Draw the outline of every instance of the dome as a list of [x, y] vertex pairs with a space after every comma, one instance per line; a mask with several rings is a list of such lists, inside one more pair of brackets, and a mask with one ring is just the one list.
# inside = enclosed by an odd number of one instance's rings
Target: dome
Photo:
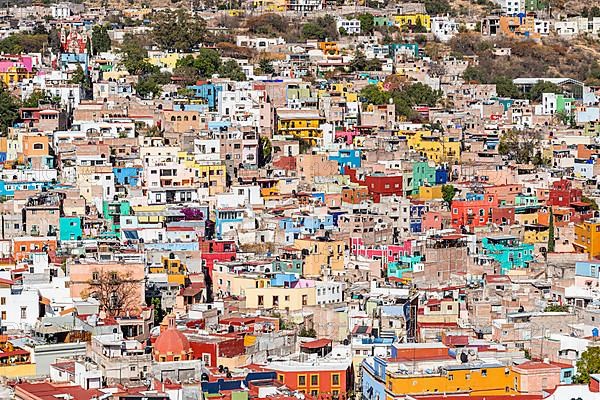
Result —
[[185, 335], [178, 330], [175, 324], [175, 318], [172, 316], [168, 316], [168, 328], [159, 334], [154, 344], [154, 348], [155, 360], [160, 361], [173, 361], [186, 360], [190, 359], [192, 350], [189, 342]]

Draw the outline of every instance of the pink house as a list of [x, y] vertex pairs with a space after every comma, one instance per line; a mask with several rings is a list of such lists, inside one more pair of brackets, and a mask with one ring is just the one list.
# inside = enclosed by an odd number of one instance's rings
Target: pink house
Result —
[[517, 366], [513, 366], [513, 370], [516, 374], [515, 380], [518, 380], [517, 384], [521, 389], [521, 393], [526, 394], [541, 394], [543, 390], [553, 389], [560, 384], [560, 379], [561, 369], [559, 366], [538, 361], [527, 361]]
[[402, 256], [411, 255], [415, 245], [413, 240], [406, 240], [400, 245], [391, 245], [375, 246], [373, 247], [365, 245], [362, 238], [350, 238], [351, 251], [353, 255], [360, 256], [371, 259], [375, 257], [386, 258], [390, 261], [396, 261]]

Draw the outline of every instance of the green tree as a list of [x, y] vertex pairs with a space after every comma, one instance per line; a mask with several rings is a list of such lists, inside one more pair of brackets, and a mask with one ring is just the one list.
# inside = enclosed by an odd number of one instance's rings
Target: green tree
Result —
[[353, 59], [350, 61], [349, 65], [350, 71], [365, 71], [367, 67], [368, 61], [366, 57], [363, 52], [356, 48]]
[[569, 307], [566, 305], [554, 304], [550, 304], [544, 308], [544, 312], [569, 312]]
[[301, 31], [304, 39], [325, 41], [323, 40], [336, 40], [339, 33], [336, 26], [336, 20], [330, 15], [324, 15], [326, 16], [316, 18], [303, 25]]
[[547, 247], [547, 253], [551, 253], [555, 252], [555, 243], [554, 224], [554, 220], [552, 207], [550, 207], [549, 224], [549, 233]]
[[199, 17], [192, 17], [183, 7], [176, 10], [165, 10], [156, 13], [152, 20], [152, 37], [155, 43], [163, 49], [181, 52], [191, 52], [200, 45], [207, 42], [210, 38], [206, 25], [206, 21]]
[[541, 135], [539, 131], [529, 130], [522, 131], [512, 130], [503, 134], [500, 139], [498, 147], [498, 153], [505, 156], [518, 163], [525, 164], [534, 161], [534, 157], [541, 141]]
[[22, 104], [23, 107], [38, 107], [42, 104], [49, 104], [56, 105], [60, 104], [60, 97], [53, 97], [44, 92], [40, 90], [34, 90], [31, 95], [24, 100]]
[[107, 25], [95, 25], [92, 30], [92, 36], [91, 41], [92, 47], [92, 51], [94, 55], [111, 50], [111, 40], [108, 33], [108, 29]]
[[376, 85], [368, 85], [361, 90], [359, 94], [360, 98], [364, 105], [372, 104], [376, 105], [380, 105], [388, 103], [391, 96], [388, 92], [383, 91]]
[[368, 13], [358, 14], [357, 18], [360, 22], [361, 34], [372, 34], [374, 29], [374, 17], [372, 14]]
[[135, 88], [138, 95], [143, 98], [152, 98], [156, 97], [160, 94], [162, 90], [162, 86], [170, 82], [170, 75], [168, 74], [157, 72], [153, 72], [140, 77], [137, 84]]
[[442, 186], [442, 196], [447, 205], [450, 206], [454, 197], [456, 194], [456, 190], [454, 186], [450, 184], [447, 184]]
[[582, 353], [580, 358], [576, 364], [578, 373], [575, 375], [574, 380], [575, 383], [587, 384], [590, 382], [590, 375], [600, 373], [600, 347], [593, 346], [595, 347], [588, 347], [588, 349]]
[[275, 71], [271, 60], [267, 58], [261, 58], [259, 62], [259, 67], [263, 74], [273, 74]]
[[596, 201], [596, 200], [593, 199], [586, 196], [582, 196], [581, 199], [582, 202], [589, 204], [592, 210], [597, 211], [599, 210], [599, 207]]
[[532, 101], [539, 101], [544, 93], [552, 93], [561, 94], [564, 92], [561, 87], [551, 82], [542, 80], [536, 83], [531, 89], [529, 93], [529, 99]]
[[220, 67], [219, 72], [220, 77], [226, 78], [237, 81], [243, 81], [247, 78], [245, 74], [239, 64], [234, 60], [228, 60]]
[[216, 50], [203, 48], [199, 50], [197, 57], [189, 55], [177, 61], [177, 67], [192, 67], [196, 69], [200, 78], [209, 78], [214, 74], [218, 73], [222, 65], [221, 57]]
[[11, 95], [7, 88], [2, 84], [0, 84], [0, 129], [2, 133], [6, 134], [9, 127], [13, 126], [14, 122], [18, 119], [19, 115], [18, 111], [20, 106], [18, 99]]
[[272, 146], [271, 142], [269, 138], [265, 136], [261, 136], [260, 138], [258, 152], [258, 165], [260, 169], [270, 162], [272, 154]]
[[157, 297], [151, 299], [151, 304], [154, 308], [154, 326], [160, 326], [161, 323], [166, 315], [166, 311], [162, 308], [161, 302], [161, 299]]
[[522, 97], [520, 91], [510, 78], [508, 78], [505, 76], [500, 76], [495, 79], [494, 83], [496, 84], [496, 90], [499, 97], [505, 97], [513, 99], [517, 99]]
[[412, 28], [412, 32], [415, 33], [426, 33], [427, 31], [427, 29], [423, 24], [420, 16], [418, 16], [415, 24]]
[[145, 41], [143, 37], [126, 34], [124, 38], [123, 43], [120, 49], [121, 57], [121, 61], [126, 70], [131, 74], [139, 74], [147, 72], [148, 68], [148, 64], [146, 60], [148, 53], [145, 45]]
[[429, 15], [434, 15], [449, 14], [452, 10], [450, 4], [448, 0], [424, 0], [426, 10]]

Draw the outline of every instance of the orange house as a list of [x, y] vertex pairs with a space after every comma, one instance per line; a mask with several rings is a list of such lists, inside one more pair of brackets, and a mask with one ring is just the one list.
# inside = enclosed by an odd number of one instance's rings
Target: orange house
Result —
[[352, 384], [352, 367], [342, 362], [339, 363], [327, 362], [320, 363], [317, 361], [314, 366], [313, 363], [299, 363], [292, 365], [282, 363], [280, 368], [277, 363], [273, 363], [267, 368], [275, 371], [277, 375], [277, 380], [292, 390], [297, 390], [301, 393], [305, 394], [310, 398], [332, 398], [345, 399], [348, 392], [351, 388]]
[[13, 257], [15, 261], [20, 261], [26, 258], [34, 251], [38, 251], [55, 252], [57, 248], [57, 241], [55, 237], [22, 237], [13, 239]]
[[370, 199], [368, 188], [365, 186], [357, 186], [359, 187], [343, 188], [342, 191], [342, 201], [346, 203], [359, 204], [363, 201]]
[[22, 137], [22, 157], [18, 157], [21, 161], [30, 159], [36, 157], [45, 157], [49, 156], [49, 146], [50, 144], [48, 135], [35, 134], [37, 135], [26, 135]]
[[501, 16], [499, 22], [500, 31], [501, 31], [503, 35], [513, 38], [522, 38], [537, 39], [541, 38], [541, 34], [535, 31], [535, 18], [532, 16], [521, 17], [517, 16]]
[[339, 49], [337, 43], [338, 42], [330, 41], [326, 41], [322, 42], [318, 42], [318, 48], [323, 51], [324, 54], [332, 55], [336, 55], [339, 54]]

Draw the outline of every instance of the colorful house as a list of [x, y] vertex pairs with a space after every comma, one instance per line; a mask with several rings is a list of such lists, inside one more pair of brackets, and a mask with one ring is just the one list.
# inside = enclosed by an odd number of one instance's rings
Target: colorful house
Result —
[[498, 237], [487, 237], [482, 239], [483, 254], [492, 258], [500, 264], [500, 274], [506, 274], [511, 270], [517, 268], [527, 268], [529, 262], [532, 262], [534, 258], [534, 246], [531, 244], [521, 243], [515, 236], [502, 236]]
[[431, 19], [429, 15], [422, 13], [415, 13], [413, 14], [405, 14], [397, 15], [393, 16], [393, 24], [401, 29], [405, 27], [410, 28], [420, 25], [424, 27], [427, 31], [431, 31]]
[[409, 149], [414, 150], [428, 159], [437, 163], [452, 163], [460, 161], [460, 141], [456, 138], [450, 137], [443, 135], [433, 135], [430, 131], [421, 130], [417, 131], [400, 131], [397, 135], [406, 137]]
[[82, 226], [80, 217], [60, 217], [59, 224], [59, 237], [60, 241], [81, 240], [83, 236]]
[[573, 244], [575, 251], [588, 254], [591, 259], [600, 256], [600, 219], [595, 218], [593, 219], [587, 220], [575, 225], [574, 230], [574, 240]]

